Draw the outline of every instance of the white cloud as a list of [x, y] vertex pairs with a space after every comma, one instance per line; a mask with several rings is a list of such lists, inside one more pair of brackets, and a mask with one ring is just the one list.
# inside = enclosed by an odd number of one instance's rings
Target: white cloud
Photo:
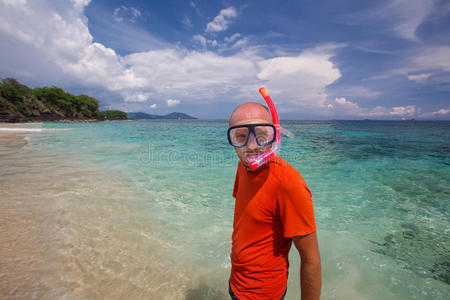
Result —
[[131, 92], [128, 92], [124, 93], [124, 98], [125, 102], [144, 102], [148, 100], [148, 99], [151, 95], [151, 93], [136, 92], [136, 93]]
[[113, 13], [115, 17], [114, 19], [118, 22], [122, 22], [123, 21], [123, 17], [119, 15], [121, 14], [120, 13], [122, 9], [122, 7], [117, 7], [119, 8], [115, 8]]
[[203, 36], [199, 34], [192, 36], [192, 40], [193, 40], [199, 43], [205, 48], [207, 43], [207, 39]]
[[229, 37], [226, 37], [221, 41], [214, 39], [209, 39], [201, 34], [197, 34], [192, 37], [192, 41], [196, 43], [201, 45], [203, 49], [217, 49], [221, 54], [225, 51], [234, 50], [235, 53], [240, 49], [244, 48], [247, 45], [248, 39], [247, 37], [242, 37], [240, 40], [241, 34], [237, 33]]
[[[47, 70], [30, 70], [39, 77], [42, 71], [49, 72], [48, 68], [53, 68], [53, 73], [82, 85], [102, 87], [112, 91], [119, 91], [126, 88], [135, 88], [143, 85], [145, 81], [136, 77], [132, 70], [126, 68], [120, 57], [111, 49], [105, 47], [101, 44], [93, 42], [93, 38], [89, 32], [87, 25], [87, 20], [84, 16], [82, 9], [76, 10], [77, 14], [69, 7], [59, 12], [52, 10], [46, 5], [39, 6], [40, 3], [32, 1], [27, 3], [25, 7], [15, 10], [0, 9], [0, 38], [2, 45], [4, 40], [16, 42], [21, 50], [21, 57], [14, 56], [15, 50], [4, 51], [6, 59], [17, 62], [26, 57], [39, 57], [38, 61], [48, 61]], [[31, 69], [35, 63], [25, 67]], [[27, 22], [23, 22], [21, 18], [27, 18]], [[17, 29], [11, 32], [12, 27]], [[30, 10], [33, 14], [27, 14]]]
[[241, 34], [239, 33], [234, 33], [234, 34], [228, 37], [225, 37], [224, 40], [226, 43], [232, 43], [238, 39], [240, 36], [241, 38]]
[[372, 5], [370, 9], [358, 14], [353, 13], [348, 19], [352, 25], [367, 24], [374, 25], [377, 20], [384, 30], [388, 29], [388, 30], [405, 39], [418, 41], [416, 33], [419, 27], [433, 11], [435, 7], [435, 0], [421, 0], [417, 1], [405, 0], [392, 0], [390, 1], [385, 1], [378, 9]]
[[246, 37], [242, 37], [241, 33], [236, 33], [232, 35], [224, 38], [222, 47], [220, 50], [224, 51], [225, 50], [236, 50], [243, 47], [247, 46], [248, 42], [248, 38]]
[[440, 109], [437, 111], [431, 113], [434, 115], [446, 115], [450, 114], [450, 108], [446, 108], [448, 109]]
[[[94, 41], [89, 31], [83, 8], [75, 7], [73, 2], [64, 2], [66, 7], [57, 11], [43, 2], [30, 1], [12, 9], [0, 3], [0, 49], [2, 53], [0, 60], [0, 71], [10, 76], [17, 74], [34, 74], [44, 85], [64, 82], [66, 88], [68, 84], [100, 90], [121, 97], [125, 102], [113, 104], [115, 107], [130, 105], [147, 101], [151, 95], [153, 101], [163, 101], [163, 99], [183, 99], [183, 103], [208, 102], [224, 99], [231, 102], [246, 99], [261, 100], [256, 90], [263, 85], [267, 88], [274, 100], [286, 110], [298, 110], [302, 108], [323, 107], [327, 98], [326, 87], [340, 78], [341, 74], [336, 65], [330, 60], [335, 53], [336, 46], [318, 47], [304, 51], [295, 56], [282, 56], [265, 59], [260, 55], [264, 47], [244, 48], [231, 55], [225, 56], [209, 51], [194, 51], [175, 46], [166, 45], [162, 48], [121, 56], [112, 49]], [[206, 45], [219, 46], [217, 41], [207, 39], [199, 35], [193, 38]], [[109, 104], [109, 97], [99, 99], [103, 105]], [[236, 35], [229, 39], [239, 41], [240, 36]], [[14, 49], [9, 49], [11, 44], [15, 45]]]
[[444, 72], [450, 72], [450, 46], [438, 46], [434, 47], [430, 47], [426, 49], [422, 49], [419, 53], [415, 55], [410, 59], [413, 64], [411, 68], [421, 70], [436, 70]]
[[404, 58], [400, 61], [398, 66], [382, 74], [364, 79], [367, 80], [382, 80], [394, 76], [404, 76], [410, 80], [418, 83], [433, 82], [439, 82], [450, 83], [450, 46], [427, 46], [423, 47], [420, 47], [412, 53], [412, 51], [406, 54]]
[[411, 118], [417, 115], [421, 110], [414, 105], [410, 105], [406, 106], [402, 106], [394, 107], [389, 108], [381, 106], [376, 106], [375, 108], [367, 109], [361, 109], [361, 112], [357, 115], [364, 117], [386, 117], [403, 118], [401, 119], [407, 118]]
[[131, 13], [134, 17], [138, 17], [142, 15], [141, 14], [140, 10], [137, 9], [133, 7], [130, 7], [130, 11]]
[[195, 2], [191, 1], [190, 4], [191, 6], [199, 16], [202, 16], [202, 14], [198, 7], [196, 6]]
[[269, 87], [273, 90], [272, 94], [277, 96], [278, 99], [286, 99], [289, 103], [291, 107], [306, 106], [311, 106], [320, 107], [324, 106], [327, 96], [325, 89], [326, 86], [331, 84], [340, 78], [341, 74], [339, 70], [329, 59], [334, 55], [335, 46], [329, 47], [320, 47], [304, 51], [297, 56], [293, 57], [278, 57], [261, 61], [258, 64], [260, 71], [257, 75], [258, 79], [262, 80]]
[[199, 34], [195, 35], [192, 38], [193, 41], [199, 43], [205, 50], [207, 47], [207, 45], [214, 47], [216, 47], [220, 44], [216, 41], [218, 40], [212, 40], [208, 39], [203, 36]]
[[114, 19], [118, 22], [122, 22], [126, 17], [130, 22], [135, 23], [137, 19], [137, 18], [141, 16], [141, 11], [138, 9], [134, 7], [128, 7], [124, 5], [120, 5], [122, 6], [115, 8], [113, 12], [114, 16]]
[[335, 99], [335, 102], [341, 105], [343, 105], [353, 107], [357, 106], [358, 105], [350, 101], [347, 101], [344, 97], [340, 97]]
[[361, 114], [362, 113], [362, 109], [358, 106], [358, 104], [347, 100], [347, 99], [343, 97], [339, 97], [335, 99], [335, 105], [328, 106], [328, 108], [333, 108], [333, 107], [339, 112], [344, 115], [356, 116]]
[[369, 89], [365, 87], [355, 86], [349, 86], [351, 87], [346, 87], [341, 89], [338, 93], [347, 96], [345, 97], [356, 98], [373, 99], [377, 98], [381, 95], [380, 92], [374, 91]]
[[26, 4], [27, 2], [27, 0], [0, 0], [0, 3], [1, 1], [4, 5], [11, 6], [22, 6]]
[[[131, 22], [118, 22], [112, 17], [110, 11], [103, 8], [97, 8], [94, 6], [92, 11], [95, 15], [97, 33], [102, 36], [102, 40], [108, 41], [108, 47], [115, 49], [119, 49], [127, 53], [132, 53], [151, 50], [154, 49], [162, 49], [171, 46], [168, 42], [162, 40], [152, 35], [150, 31], [143, 27]], [[146, 17], [149, 13], [144, 13]]]
[[208, 23], [206, 28], [206, 32], [214, 32], [225, 31], [228, 27], [233, 19], [234, 19], [239, 15], [234, 7], [228, 7], [230, 8], [222, 9], [219, 14], [219, 15], [216, 16], [213, 21]]
[[184, 16], [181, 22], [185, 25], [185, 27], [189, 29], [193, 27], [192, 23], [189, 17], [188, 16]]
[[409, 56], [404, 63], [404, 67], [397, 70], [396, 72], [402, 74], [406, 75], [409, 80], [415, 81], [418, 83], [423, 83], [427, 81], [445, 82], [449, 83], [450, 81], [448, 75], [450, 71], [450, 46], [431, 46], [429, 47], [423, 48], [415, 54]]
[[[75, 5], [76, 6], [83, 8], [87, 6], [88, 6], [91, 1], [92, 0], [71, 0]], [[16, 1], [18, 0], [14, 0], [12, 1]]]
[[401, 106], [397, 107], [393, 107], [389, 114], [395, 116], [414, 116], [412, 115], [416, 114], [417, 110], [415, 105], [410, 105], [405, 107]]
[[149, 107], [152, 109], [154, 109], [158, 107], [159, 106], [155, 103], [151, 104]]
[[416, 81], [418, 83], [423, 83], [432, 75], [429, 73], [424, 73], [422, 74], [408, 75], [407, 78], [412, 81]]
[[394, 23], [393, 30], [400, 36], [406, 39], [417, 40], [416, 34], [417, 28], [421, 25], [428, 15], [432, 12], [434, 5], [434, 0], [422, 0], [418, 1], [402, 0], [393, 0], [387, 7], [383, 9], [380, 13], [390, 16], [395, 20]]
[[132, 66], [133, 74], [139, 78], [145, 80], [147, 87], [162, 97], [178, 97], [189, 98], [193, 100], [209, 101], [233, 91], [233, 97], [239, 97], [235, 90], [242, 85], [243, 82], [252, 82], [257, 71], [256, 64], [243, 54], [229, 57], [223, 57], [208, 51], [203, 52], [189, 51], [185, 51], [178, 49], [166, 49], [166, 50], [143, 52], [145, 53], [136, 53], [123, 58], [123, 62]]
[[427, 118], [434, 117], [443, 117], [449, 115], [450, 115], [450, 107], [446, 108], [443, 108], [433, 112], [428, 113], [424, 113], [419, 116], [421, 117]]
[[[100, 90], [123, 99], [122, 103], [114, 103], [115, 107], [131, 105], [144, 105], [149, 108], [166, 100], [183, 99], [183, 103], [225, 101], [261, 100], [257, 92], [259, 86], [265, 86], [282, 111], [298, 111], [307, 109], [313, 113], [327, 112], [344, 115], [397, 118], [417, 116], [421, 109], [413, 105], [369, 108], [361, 107], [355, 102], [362, 98], [377, 98], [381, 94], [363, 87], [345, 88], [333, 102], [328, 103], [327, 87], [339, 80], [341, 72], [333, 60], [338, 45], [311, 48], [293, 56], [278, 52], [269, 51], [263, 46], [247, 47], [247, 38], [238, 33], [230, 35], [223, 40], [208, 39], [201, 35], [194, 36], [193, 40], [199, 42], [203, 47], [202, 51], [192, 51], [177, 45], [170, 45], [154, 38], [142, 38], [144, 46], [133, 54], [121, 56], [112, 49], [94, 41], [89, 31], [84, 9], [89, 0], [60, 1], [56, 6], [53, 1], [0, 0], [0, 71], [2, 76], [33, 76], [44, 85], [60, 84], [78, 86]], [[424, 48], [405, 59], [401, 74], [416, 82], [438, 80], [450, 82], [448, 78], [438, 77], [450, 73], [450, 46]], [[213, 28], [224, 31], [237, 16], [235, 9], [220, 13], [210, 24], [210, 32], [214, 32]], [[110, 17], [114, 32], [126, 33], [133, 25], [128, 22], [115, 22]], [[141, 13], [128, 7], [127, 15], [120, 15], [125, 9], [118, 11], [118, 17], [140, 17]], [[432, 116], [448, 116], [448, 109], [444, 108], [428, 114]], [[235, 50], [233, 55], [221, 56], [220, 51], [225, 48]], [[130, 40], [139, 40], [140, 33], [131, 34]], [[218, 53], [207, 51], [207, 47], [219, 47]], [[111, 100], [105, 96], [101, 101], [104, 106]], [[269, 52], [273, 57], [266, 59]], [[153, 104], [148, 103], [150, 96]], [[192, 1], [192, 7], [197, 8]]]
[[180, 104], [180, 100], [170, 99], [169, 98], [166, 102], [168, 107], [172, 107], [177, 105]]
[[234, 49], [240, 48], [246, 46], [248, 41], [248, 39], [247, 38], [244, 38], [240, 39], [233, 44], [231, 48]]
[[407, 118], [411, 118], [417, 115], [422, 110], [414, 105], [390, 107], [377, 106], [373, 108], [366, 108], [360, 107], [357, 103], [350, 101], [343, 97], [339, 97], [335, 99], [334, 105], [329, 103], [327, 107], [329, 109], [333, 109], [335, 114], [342, 116], [375, 117], [400, 118], [404, 119]]

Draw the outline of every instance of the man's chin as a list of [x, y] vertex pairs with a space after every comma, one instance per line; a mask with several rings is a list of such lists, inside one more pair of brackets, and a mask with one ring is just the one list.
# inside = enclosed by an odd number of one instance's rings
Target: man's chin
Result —
[[253, 154], [253, 153], [251, 154], [244, 154], [243, 160], [242, 158], [241, 160], [242, 162], [245, 167], [250, 170], [249, 164], [251, 163], [249, 162], [255, 159], [260, 155], [263, 153], [259, 153]]

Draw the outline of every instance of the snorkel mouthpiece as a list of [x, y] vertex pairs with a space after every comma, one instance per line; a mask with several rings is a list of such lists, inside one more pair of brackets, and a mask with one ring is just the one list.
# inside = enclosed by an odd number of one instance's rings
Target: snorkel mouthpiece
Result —
[[276, 129], [276, 138], [273, 144], [272, 143], [272, 148], [264, 153], [259, 155], [255, 158], [249, 161], [249, 167], [251, 170], [255, 170], [272, 159], [276, 155], [279, 153], [281, 146], [280, 125], [278, 115], [274, 103], [263, 86], [258, 90], [266, 102], [268, 106], [271, 113], [273, 124]]

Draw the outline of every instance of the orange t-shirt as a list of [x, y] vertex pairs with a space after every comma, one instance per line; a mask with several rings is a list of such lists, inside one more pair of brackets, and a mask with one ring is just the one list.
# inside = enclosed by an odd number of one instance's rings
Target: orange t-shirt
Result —
[[292, 237], [306, 235], [316, 231], [316, 227], [310, 191], [299, 172], [279, 157], [275, 157], [270, 163], [253, 172], [249, 172], [240, 160], [239, 162], [232, 196], [236, 198], [233, 226], [231, 259], [232, 265], [230, 280], [230, 285], [236, 296], [240, 299], [280, 299], [286, 289], [288, 274], [288, 255], [292, 242]]

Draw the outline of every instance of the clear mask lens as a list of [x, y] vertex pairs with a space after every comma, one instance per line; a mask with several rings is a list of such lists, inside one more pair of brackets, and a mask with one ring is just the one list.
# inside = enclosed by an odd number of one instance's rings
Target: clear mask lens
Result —
[[242, 125], [230, 127], [228, 131], [228, 137], [230, 144], [236, 147], [244, 147], [248, 143], [250, 138], [252, 134], [256, 142], [259, 146], [266, 146], [274, 142], [276, 137], [276, 131], [274, 126], [270, 124], [261, 124], [255, 125], [249, 124], [247, 125]]

